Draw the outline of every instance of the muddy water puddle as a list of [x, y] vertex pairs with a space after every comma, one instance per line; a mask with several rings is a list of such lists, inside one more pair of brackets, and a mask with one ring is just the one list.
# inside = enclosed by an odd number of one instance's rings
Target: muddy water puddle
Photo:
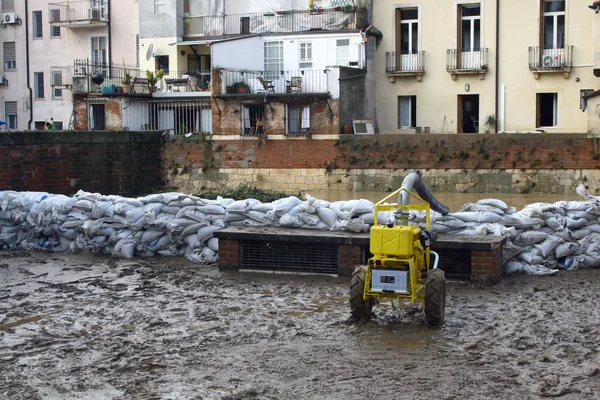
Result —
[[600, 270], [582, 270], [551, 277], [508, 277], [495, 286], [477, 286], [463, 282], [449, 282], [445, 325], [439, 328], [427, 326], [419, 305], [383, 303], [375, 307], [376, 318], [359, 324], [349, 319], [348, 279], [325, 276], [306, 276], [247, 273], [221, 273], [214, 267], [200, 267], [183, 259], [164, 258], [120, 260], [85, 254], [56, 255], [21, 252], [1, 252], [0, 283], [0, 397], [8, 399], [253, 399], [452, 399], [456, 398], [533, 399], [557, 396], [566, 399], [600, 398], [600, 336], [597, 294], [600, 289]]

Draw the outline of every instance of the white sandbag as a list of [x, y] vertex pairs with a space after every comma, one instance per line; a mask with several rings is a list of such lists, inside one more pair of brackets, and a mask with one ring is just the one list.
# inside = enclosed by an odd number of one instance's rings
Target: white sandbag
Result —
[[560, 258], [558, 259], [557, 268], [566, 270], [570, 271], [578, 269], [579, 265], [584, 262], [585, 258], [586, 257], [580, 256], [565, 256], [567, 257]]
[[200, 242], [204, 242], [213, 236], [214, 232], [219, 231], [220, 227], [212, 225], [210, 225], [199, 229], [197, 233], [199, 243]]
[[195, 234], [203, 227], [209, 226], [205, 223], [194, 223], [192, 224], [187, 226], [180, 232], [173, 230], [172, 233], [182, 238], [184, 238], [192, 234]]
[[314, 230], [329, 230], [331, 229], [328, 225], [321, 221], [319, 221], [316, 225], [312, 225], [310, 226], [306, 225], [302, 225], [301, 229]]
[[591, 223], [585, 227], [585, 229], [591, 231], [591, 232], [600, 233], [600, 224], [596, 223]]
[[586, 229], [578, 229], [576, 230], [571, 232], [574, 239], [579, 241], [580, 240], [587, 236], [592, 232]]
[[203, 205], [205, 206], [201, 206], [197, 207], [197, 210], [203, 212], [207, 214], [219, 214], [223, 215], [225, 214], [225, 210], [222, 206], [218, 205]]
[[459, 210], [459, 212], [492, 212], [500, 215], [504, 215], [506, 213], [501, 209], [493, 206], [481, 204], [471, 203], [465, 203]]
[[228, 206], [226, 210], [227, 213], [237, 213], [242, 214], [248, 211], [250, 208], [246, 200], [237, 200]]
[[535, 265], [529, 264], [525, 262], [519, 261], [510, 261], [505, 265], [504, 270], [506, 274], [510, 274], [518, 272], [524, 272], [531, 275], [550, 275], [554, 274], [558, 272], [558, 270], [549, 268], [542, 265]]
[[[546, 225], [550, 228], [556, 230], [557, 230], [565, 226], [565, 222], [563, 217], [561, 216], [557, 216], [555, 217], [549, 218], [545, 220]], [[599, 232], [600, 230], [600, 224], [599, 226]]]
[[554, 250], [555, 255], [557, 259], [568, 256], [574, 252], [579, 248], [579, 243], [567, 242], [566, 243], [562, 243], [556, 246]]
[[297, 228], [303, 225], [302, 221], [296, 216], [288, 214], [284, 214], [279, 220], [279, 224], [284, 227], [290, 227]]
[[524, 229], [529, 228], [536, 228], [541, 227], [544, 223], [543, 219], [537, 218], [532, 218], [517, 213], [510, 215], [506, 215], [498, 222], [506, 226], [513, 226], [518, 229], [520, 228]]
[[91, 211], [92, 213], [92, 218], [98, 219], [106, 216], [110, 217], [114, 216], [115, 212], [115, 204], [111, 201], [97, 201], [93, 203]]
[[478, 204], [483, 205], [487, 205], [495, 207], [502, 210], [503, 211], [508, 211], [508, 207], [506, 203], [500, 200], [496, 199], [482, 199], [475, 202]]
[[135, 249], [138, 243], [138, 239], [131, 237], [119, 240], [115, 245], [112, 255], [113, 257], [122, 258], [133, 258]]
[[72, 207], [85, 212], [91, 212], [92, 210], [93, 202], [88, 200], [78, 200]]
[[250, 211], [260, 212], [262, 213], [266, 213], [273, 210], [273, 204], [271, 203], [263, 203], [251, 207]]
[[259, 223], [262, 225], [266, 226], [270, 225], [270, 220], [269, 220], [264, 212], [250, 210], [243, 214], [246, 216], [246, 217]]
[[544, 241], [548, 236], [548, 234], [543, 232], [537, 231], [527, 231], [522, 233], [513, 240], [513, 243], [518, 246], [527, 246], [535, 244]]
[[574, 218], [565, 217], [566, 225], [570, 230], [573, 230], [581, 228], [587, 225], [589, 221], [584, 218], [572, 219]]
[[319, 216], [311, 214], [306, 212], [301, 212], [303, 213], [298, 214], [298, 217], [303, 224], [309, 226], [313, 226], [317, 225], [317, 224], [322, 221], [319, 219]]
[[247, 217], [242, 213], [231, 212], [227, 211], [224, 218], [223, 219], [225, 222], [238, 221], [244, 220]]
[[362, 219], [363, 218], [356, 218], [351, 220], [338, 220], [330, 230], [337, 231], [343, 230], [357, 233], [369, 231], [369, 225], [366, 225]]
[[517, 256], [518, 259], [527, 263], [535, 265], [536, 264], [544, 264], [545, 260], [544, 258], [538, 255], [533, 254], [529, 251], [520, 252]]
[[367, 213], [375, 211], [374, 210], [374, 204], [372, 201], [365, 199], [359, 199], [358, 203], [350, 210], [348, 210], [354, 214], [358, 214], [358, 215]]
[[198, 240], [198, 235], [197, 233], [186, 236], [183, 240], [187, 245], [190, 249], [192, 249], [196, 247], [199, 241]]
[[588, 220], [586, 221], [596, 220], [594, 219], [598, 217], [597, 216], [587, 212], [587, 210], [584, 210], [580, 211], [568, 211], [565, 216], [572, 219], [578, 219], [582, 218]]
[[147, 230], [142, 233], [140, 240], [140, 244], [147, 244], [155, 241], [165, 235], [164, 234], [164, 233], [160, 231], [152, 230]]
[[542, 242], [538, 244], [535, 244], [534, 247], [540, 251], [541, 256], [546, 257], [560, 244], [564, 242], [563, 241], [562, 239], [555, 236], [550, 235]]
[[104, 223], [104, 219], [100, 219], [96, 220], [91, 219], [86, 221], [82, 224], [81, 229], [88, 238], [91, 237], [96, 236], [99, 230], [103, 224]]
[[582, 254], [583, 260], [580, 264], [580, 266], [585, 267], [593, 268], [598, 267], [600, 266], [600, 257], [595, 257], [585, 254], [583, 256]]
[[215, 252], [218, 252], [219, 248], [219, 241], [217, 238], [213, 237], [207, 240], [209, 241], [206, 242], [206, 246]]
[[335, 211], [330, 208], [322, 207], [318, 207], [320, 208], [317, 208], [316, 212], [321, 221], [322, 221], [326, 224], [331, 228], [335, 223], [337, 220], [337, 215]]
[[351, 212], [358, 204], [360, 200], [356, 199], [352, 199], [354, 200], [349, 200], [342, 203], [339, 208], [341, 212], [342, 211]]
[[186, 257], [191, 261], [205, 265], [212, 264], [218, 262], [218, 256], [216, 252], [206, 246], [205, 248], [193, 250], [191, 254]]
[[435, 229], [439, 234], [446, 234], [451, 231], [451, 228], [445, 225], [444, 225], [436, 223], [431, 225], [431, 227]]
[[159, 237], [154, 238], [156, 239], [155, 240], [146, 244], [148, 249], [154, 252], [156, 252], [162, 250], [167, 246], [169, 245], [171, 241], [169, 236], [167, 235], [163, 235]]
[[451, 218], [453, 219], [440, 220], [436, 222], [436, 225], [443, 225], [448, 227], [451, 229], [463, 229], [467, 227], [467, 223], [461, 220], [455, 218]]

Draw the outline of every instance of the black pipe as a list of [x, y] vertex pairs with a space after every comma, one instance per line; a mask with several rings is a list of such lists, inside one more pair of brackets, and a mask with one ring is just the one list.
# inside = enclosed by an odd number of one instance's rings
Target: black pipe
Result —
[[496, 133], [498, 132], [499, 124], [499, 46], [500, 28], [499, 24], [500, 20], [500, 0], [496, 0], [496, 51], [495, 74], [495, 106], [496, 128]]
[[25, 0], [25, 25], [26, 35], [26, 62], [27, 68], [26, 66], [27, 80], [27, 87], [29, 91], [29, 105], [30, 117], [28, 123], [28, 130], [31, 130], [31, 126], [33, 121], [33, 92], [31, 87], [30, 74], [30, 65], [29, 42], [29, 34], [28, 29], [29, 23], [28, 4], [28, 0]]
[[111, 25], [111, 21], [112, 17], [111, 10], [111, 1], [107, 0], [108, 14], [107, 31], [108, 29], [108, 64], [110, 68], [111, 73], [112, 75], [112, 44]]

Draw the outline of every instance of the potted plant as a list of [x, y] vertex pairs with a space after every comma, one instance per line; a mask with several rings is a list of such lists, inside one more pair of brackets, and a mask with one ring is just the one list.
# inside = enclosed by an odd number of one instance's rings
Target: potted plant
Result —
[[250, 93], [250, 88], [247, 83], [246, 83], [242, 81], [241, 82], [237, 82], [233, 83], [232, 88], [233, 93]]
[[497, 120], [495, 115], [494, 114], [490, 114], [485, 117], [484, 125], [485, 127], [485, 133], [489, 133], [493, 130], [495, 133], [497, 125]]
[[156, 92], [157, 90], [156, 86], [157, 82], [163, 78], [165, 74], [164, 70], [162, 68], [155, 73], [154, 73], [148, 70], [146, 72], [146, 77], [148, 80], [149, 88], [151, 92]]
[[123, 74], [123, 78], [121, 82], [122, 83], [123, 93], [127, 94], [128, 93], [130, 92], [132, 78], [130, 73], [126, 67], [124, 60], [123, 62], [124, 71]]

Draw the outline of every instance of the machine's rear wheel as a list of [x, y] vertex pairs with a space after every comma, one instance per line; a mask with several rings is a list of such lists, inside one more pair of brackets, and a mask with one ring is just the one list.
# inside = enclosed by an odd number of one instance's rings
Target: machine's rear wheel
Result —
[[372, 313], [372, 309], [375, 299], [370, 297], [366, 300], [363, 298], [367, 267], [363, 265], [356, 268], [352, 276], [350, 290], [350, 303], [352, 316], [357, 319], [367, 319], [371, 317]]
[[432, 325], [440, 325], [443, 323], [445, 315], [445, 302], [446, 298], [445, 281], [445, 275], [443, 270], [435, 268], [429, 271], [426, 282], [425, 295], [425, 314], [427, 322]]

